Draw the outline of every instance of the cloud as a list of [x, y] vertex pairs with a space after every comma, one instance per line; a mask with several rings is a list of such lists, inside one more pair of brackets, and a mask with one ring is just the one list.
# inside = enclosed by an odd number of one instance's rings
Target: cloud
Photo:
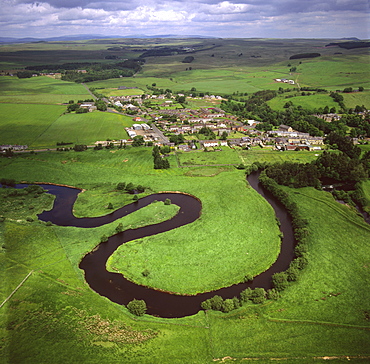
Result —
[[158, 0], [126, 0], [48, 0], [36, 2], [31, 0], [2, 0], [2, 11], [0, 15], [0, 29], [3, 36], [40, 36], [45, 37], [57, 34], [61, 35], [75, 32], [84, 33], [105, 34], [124, 35], [137, 34], [137, 30], [149, 34], [167, 34], [171, 33], [209, 35], [225, 37], [235, 36], [242, 37], [329, 37], [355, 36], [368, 38], [368, 17], [369, 9], [368, 0], [264, 0], [197, 0], [180, 1]]

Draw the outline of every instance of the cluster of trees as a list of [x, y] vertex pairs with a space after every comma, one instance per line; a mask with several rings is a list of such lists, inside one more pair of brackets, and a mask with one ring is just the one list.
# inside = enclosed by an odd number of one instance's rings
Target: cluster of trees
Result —
[[299, 273], [308, 263], [307, 249], [308, 239], [308, 235], [309, 235], [307, 227], [308, 223], [300, 214], [297, 205], [291, 199], [288, 193], [283, 190], [275, 180], [269, 177], [266, 170], [263, 170], [260, 176], [260, 181], [265, 188], [277, 199], [284, 205], [292, 219], [294, 235], [296, 241], [295, 252], [296, 258], [292, 260], [288, 269], [283, 272], [275, 273], [272, 278], [274, 287], [276, 290], [281, 291], [286, 288], [289, 283], [298, 279]]
[[319, 187], [320, 185], [319, 176], [320, 178], [319, 172], [316, 167], [316, 166], [310, 163], [305, 164], [289, 162], [285, 162], [281, 164], [275, 164], [268, 166], [265, 173], [268, 177], [273, 179], [279, 184], [297, 188], [298, 187], [304, 187], [308, 186]]
[[116, 190], [120, 191], [124, 191], [130, 193], [141, 193], [145, 192], [146, 187], [141, 185], [136, 185], [136, 187], [133, 183], [129, 182], [130, 183], [123, 182], [119, 182], [116, 187]]
[[[113, 78], [126, 77], [130, 77], [141, 69], [141, 66], [145, 61], [141, 59], [133, 59], [131, 60], [126, 60], [122, 62], [114, 63], [92, 63], [88, 62], [78, 63], [65, 63], [61, 65], [50, 65], [28, 66], [26, 67], [26, 71], [32, 73], [32, 70], [42, 72], [58, 72], [63, 73], [62, 80], [73, 81], [80, 83]], [[81, 70], [85, 70], [87, 72], [81, 72]]]
[[166, 169], [170, 168], [170, 165], [168, 159], [164, 158], [161, 154], [161, 149], [164, 147], [160, 148], [158, 146], [154, 146], [153, 149], [152, 153], [154, 165], [154, 169]]
[[186, 142], [185, 141], [183, 134], [177, 134], [179, 135], [172, 134], [174, 135], [170, 135], [169, 140], [170, 142], [175, 144], [176, 145]]
[[132, 146], [134, 147], [138, 147], [144, 145], [144, 137], [140, 135], [136, 135], [133, 139]]
[[83, 151], [87, 150], [87, 145], [80, 144], [76, 144], [75, 146], [74, 144], [73, 150], [76, 151], [80, 152]]
[[[287, 103], [285, 109], [281, 111], [272, 110], [266, 102], [274, 97], [279, 93], [285, 90], [279, 91], [264, 90], [249, 96], [248, 100], [240, 101], [236, 101], [231, 98], [222, 101], [221, 108], [225, 111], [236, 115], [241, 119], [252, 119], [264, 122], [257, 125], [256, 129], [267, 131], [273, 130], [273, 127], [282, 124], [288, 125], [298, 131], [308, 133], [313, 136], [323, 136], [332, 132], [336, 132], [342, 135], [346, 135], [350, 128], [355, 129], [350, 136], [363, 137], [370, 137], [370, 116], [365, 114], [365, 118], [355, 115], [346, 115], [340, 120], [334, 120], [329, 124], [322, 119], [313, 115], [337, 111], [328, 107], [309, 110], [295, 105], [291, 102]], [[366, 109], [359, 105], [353, 110], [345, 108], [342, 95], [332, 92], [330, 95], [339, 105], [341, 112], [348, 112], [349, 114]], [[326, 90], [304, 88], [307, 90], [321, 92], [326, 92]]]
[[31, 71], [25, 70], [23, 71], [18, 71], [16, 75], [17, 75], [17, 77], [21, 79], [24, 78], [30, 78], [34, 76], [32, 75], [36, 73]]
[[319, 53], [311, 52], [313, 53], [305, 53], [293, 55], [288, 59], [295, 59], [310, 58], [314, 58], [319, 57], [322, 55]]
[[348, 137], [338, 133], [334, 132], [328, 134], [326, 138], [324, 139], [324, 143], [330, 145], [333, 149], [337, 149], [341, 151], [346, 154], [349, 158], [357, 158], [360, 156], [361, 152], [361, 148], [353, 144], [353, 141]]
[[296, 188], [309, 186], [317, 188], [320, 188], [321, 184], [320, 179], [329, 178], [339, 182], [350, 182], [354, 183], [359, 182], [367, 178], [369, 169], [368, 164], [368, 154], [365, 154], [363, 158], [350, 158], [344, 153], [324, 152], [314, 162], [303, 164], [288, 162], [280, 163], [268, 166], [264, 173], [278, 184]]
[[240, 307], [245, 303], [249, 303], [260, 304], [264, 303], [267, 299], [271, 300], [275, 300], [279, 298], [279, 292], [274, 288], [266, 291], [264, 288], [258, 288], [252, 289], [249, 287], [240, 293], [240, 298], [236, 297], [224, 299], [220, 296], [216, 295], [211, 298], [206, 300], [201, 303], [201, 308], [205, 310], [212, 310], [224, 312], [226, 313], [231, 311]]
[[318, 171], [320, 178], [330, 178], [342, 182], [360, 182], [368, 177], [368, 169], [367, 164], [365, 159], [349, 158], [347, 154], [341, 153], [325, 152], [320, 155], [314, 163], [314, 165]]
[[[37, 197], [42, 194], [46, 192], [41, 186], [37, 185], [30, 185], [22, 189], [11, 188], [7, 190], [7, 196], [11, 197], [18, 196], [22, 196], [29, 195], [35, 197]], [[13, 187], [16, 185], [14, 184], [9, 184], [7, 185]], [[12, 183], [14, 182], [8, 181], [8, 182]]]
[[345, 110], [344, 98], [343, 95], [340, 94], [336, 92], [332, 92], [331, 91], [330, 96], [335, 102], [339, 104], [340, 108], [343, 110]]
[[101, 111], [105, 111], [107, 110], [107, 106], [105, 102], [101, 99], [97, 99], [95, 102], [95, 106], [97, 107], [97, 110]]
[[205, 127], [205, 126], [201, 128], [198, 132], [198, 134], [202, 134], [208, 138], [206, 139], [216, 139], [216, 135], [209, 127]]
[[70, 103], [67, 107], [67, 112], [69, 113], [74, 112], [78, 114], [83, 113], [87, 113], [88, 111], [89, 110], [85, 108], [81, 108], [79, 103]]

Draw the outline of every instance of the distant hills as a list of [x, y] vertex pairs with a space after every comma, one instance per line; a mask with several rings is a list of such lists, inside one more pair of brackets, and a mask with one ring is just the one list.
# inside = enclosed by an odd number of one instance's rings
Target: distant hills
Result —
[[0, 44], [3, 43], [30, 43], [43, 42], [66, 41], [88, 40], [97, 39], [101, 39], [124, 38], [160, 38], [216, 38], [211, 36], [189, 35], [175, 35], [171, 34], [159, 35], [144, 35], [140, 34], [136, 35], [130, 35], [126, 36], [112, 35], [107, 36], [103, 35], [85, 34], [81, 34], [79, 35], [69, 35], [56, 37], [42, 38], [36, 38], [30, 37], [22, 38], [0, 37]]

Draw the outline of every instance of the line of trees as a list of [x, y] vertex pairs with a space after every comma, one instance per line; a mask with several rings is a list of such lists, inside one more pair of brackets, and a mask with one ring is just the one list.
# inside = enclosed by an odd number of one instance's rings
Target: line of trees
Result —
[[152, 153], [154, 165], [154, 169], [166, 169], [170, 168], [170, 165], [168, 159], [161, 155], [161, 150], [158, 146], [154, 146], [153, 149]]

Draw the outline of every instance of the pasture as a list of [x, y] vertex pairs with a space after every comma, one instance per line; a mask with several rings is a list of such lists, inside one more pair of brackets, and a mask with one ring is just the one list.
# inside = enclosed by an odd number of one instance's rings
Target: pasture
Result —
[[53, 105], [22, 104], [15, 107], [14, 104], [0, 104], [0, 109], [4, 115], [0, 122], [0, 144], [23, 144], [27, 145], [32, 149], [56, 148], [58, 142], [66, 142], [74, 144], [84, 144], [89, 145], [108, 138], [112, 140], [117, 139], [127, 139], [128, 136], [124, 128], [133, 124], [131, 118], [121, 115], [113, 113], [105, 113], [97, 112], [85, 114], [64, 114], [65, 110], [65, 106]]
[[[0, 103], [0, 109], [2, 117], [0, 121], [0, 144], [16, 144], [27, 145], [30, 147], [37, 145], [36, 140], [58, 120], [65, 110], [65, 106], [55, 105], [22, 104], [8, 104]], [[55, 143], [48, 141], [47, 146], [54, 147]]]
[[114, 113], [106, 113], [96, 112], [81, 114], [67, 114], [63, 115], [39, 136], [31, 145], [32, 148], [44, 148], [48, 146], [56, 146], [56, 143], [61, 141], [68, 142], [75, 144], [82, 144], [89, 145], [93, 144], [97, 141], [128, 139], [128, 136], [124, 128], [132, 125], [132, 119], [126, 116]]
[[113, 113], [105, 113], [97, 112], [85, 114], [66, 114], [66, 104], [72, 99], [75, 103], [79, 100], [92, 99], [91, 95], [85, 87], [75, 83], [57, 80], [47, 77], [35, 77], [28, 79], [19, 79], [15, 77], [0, 77], [0, 110], [3, 116], [0, 122], [0, 144], [27, 144], [31, 149], [50, 148], [55, 148], [58, 142], [67, 142], [75, 144], [92, 144], [100, 140], [113, 139], [127, 139], [128, 136], [124, 128], [132, 125], [132, 118]]
[[29, 103], [44, 104], [57, 104], [68, 103], [71, 99], [76, 102], [80, 99], [91, 99], [92, 97], [85, 87], [76, 83], [57, 80], [46, 76], [36, 77], [25, 79], [19, 79], [16, 77], [3, 76], [5, 77], [0, 77], [0, 103], [29, 104]]
[[328, 94], [318, 93], [307, 96], [301, 96], [300, 93], [286, 93], [278, 96], [267, 102], [272, 109], [281, 111], [284, 110], [284, 105], [288, 102], [292, 102], [294, 106], [301, 106], [305, 109], [310, 110], [316, 110], [320, 108], [324, 109], [327, 105], [330, 109], [333, 107], [339, 111], [340, 107]]
[[[164, 56], [146, 57], [142, 70], [133, 77], [91, 82], [88, 87], [108, 89], [120, 86], [137, 87], [146, 92], [146, 86], [156, 83], [159, 88], [168, 88], [177, 92], [195, 87], [198, 92], [207, 92], [215, 94], [252, 93], [263, 89], [294, 88], [295, 86], [274, 82], [275, 77], [292, 79], [301, 86], [326, 88], [332, 91], [341, 90], [346, 87], [360, 87], [369, 88], [368, 49], [344, 49], [336, 47], [325, 47], [331, 40], [243, 39], [163, 39], [159, 42], [148, 39], [128, 39], [124, 40], [106, 39], [93, 41], [59, 42], [5, 45], [0, 46], [0, 63], [3, 69], [9, 69], [11, 64], [18, 67], [37, 64], [60, 64], [66, 62], [84, 62], [113, 63], [118, 61], [105, 59], [106, 56], [113, 55], [118, 56], [117, 60], [138, 57], [145, 43], [146, 49], [162, 46], [179, 47], [197, 47], [192, 64], [182, 63], [184, 54]], [[320, 52], [321, 57], [313, 59], [288, 59], [294, 54], [312, 52]], [[61, 96], [51, 98], [44, 95], [46, 102], [69, 102]], [[368, 95], [363, 94], [363, 101], [355, 103], [360, 105], [368, 103]], [[12, 100], [16, 102], [22, 102], [22, 97], [11, 94]], [[10, 101], [10, 96], [0, 94], [6, 102]], [[85, 91], [75, 91], [75, 95], [84, 95]], [[28, 95], [28, 102], [35, 102], [34, 98]], [[350, 98], [348, 107], [353, 107]], [[296, 71], [291, 71], [291, 67], [296, 67]]]

